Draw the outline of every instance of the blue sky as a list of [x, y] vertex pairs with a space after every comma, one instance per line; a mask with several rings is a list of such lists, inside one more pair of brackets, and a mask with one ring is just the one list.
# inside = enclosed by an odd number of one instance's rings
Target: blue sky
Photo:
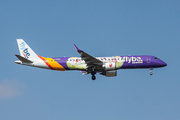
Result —
[[[94, 119], [103, 120], [157, 120], [161, 119], [165, 120], [180, 119], [180, 93], [179, 61], [180, 39], [180, 1], [176, 0], [155, 0], [147, 1], [141, 0], [133, 1], [135, 0], [125, 1], [121, 0], [117, 1], [97, 0], [87, 1], [45, 0], [42, 1], [36, 0], [27, 1], [23, 0], [0, 0], [0, 38], [1, 42], [0, 47], [1, 62], [0, 81], [0, 120], [35, 120], [39, 119], [48, 120], [73, 120], [90, 120]], [[19, 54], [16, 39], [24, 39], [33, 50], [38, 54], [47, 57], [68, 57], [75, 56], [80, 57], [73, 46], [74, 43], [81, 49], [94, 56], [137, 55], [153, 55], [158, 57], [167, 63], [167, 67], [152, 70], [154, 74], [150, 77], [148, 69], [132, 70], [118, 70], [118, 77], [107, 78], [98, 74], [96, 80], [92, 81], [90, 75], [83, 76], [79, 71], [70, 71], [60, 72], [41, 69], [18, 65], [13, 62], [18, 59], [13, 54]]]

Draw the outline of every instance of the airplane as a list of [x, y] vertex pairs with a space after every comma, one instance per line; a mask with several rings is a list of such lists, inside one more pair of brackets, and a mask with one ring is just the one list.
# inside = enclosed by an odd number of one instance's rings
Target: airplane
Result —
[[148, 68], [150, 71], [150, 75], [153, 75], [152, 70], [155, 68], [164, 67], [168, 65], [163, 61], [156, 57], [147, 55], [125, 56], [102, 57], [94, 57], [92, 56], [80, 49], [74, 44], [74, 46], [76, 50], [80, 55], [80, 57], [52, 57], [54, 58], [44, 57], [36, 54], [28, 45], [23, 39], [17, 39], [17, 43], [19, 48], [20, 55], [15, 54], [15, 56], [20, 60], [15, 61], [15, 63], [23, 65], [41, 68], [46, 69], [61, 71], [70, 70], [76, 70], [80, 71], [83, 75], [90, 74], [92, 75], [92, 80], [96, 79], [95, 73], [99, 73], [104, 76], [109, 77], [113, 77], [117, 76], [117, 70], [122, 69], [139, 69]]

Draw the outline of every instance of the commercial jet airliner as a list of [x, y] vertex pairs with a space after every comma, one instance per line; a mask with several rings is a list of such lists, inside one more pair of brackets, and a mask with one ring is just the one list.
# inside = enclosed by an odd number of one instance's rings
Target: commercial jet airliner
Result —
[[98, 73], [107, 77], [112, 77], [117, 76], [117, 70], [120, 69], [137, 69], [146, 68], [150, 70], [150, 75], [152, 75], [152, 72], [153, 68], [157, 68], [167, 66], [167, 64], [161, 60], [156, 57], [147, 55], [131, 56], [124, 56], [104, 57], [94, 57], [81, 50], [74, 44], [74, 46], [77, 51], [80, 55], [80, 57], [59, 57], [49, 58], [38, 55], [31, 49], [23, 39], [17, 39], [17, 43], [19, 48], [20, 55], [15, 54], [15, 56], [20, 60], [15, 61], [15, 63], [29, 66], [47, 69], [54, 70], [62, 71], [69, 70], [76, 70], [80, 71], [83, 75], [90, 74], [92, 75], [92, 80], [96, 80], [95, 74]]

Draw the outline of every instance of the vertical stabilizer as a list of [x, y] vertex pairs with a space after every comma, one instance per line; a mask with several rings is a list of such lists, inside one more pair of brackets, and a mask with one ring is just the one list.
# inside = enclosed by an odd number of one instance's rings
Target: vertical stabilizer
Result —
[[21, 56], [30, 60], [39, 60], [39, 58], [35, 52], [31, 49], [23, 39], [17, 39], [17, 43], [19, 48], [19, 51]]

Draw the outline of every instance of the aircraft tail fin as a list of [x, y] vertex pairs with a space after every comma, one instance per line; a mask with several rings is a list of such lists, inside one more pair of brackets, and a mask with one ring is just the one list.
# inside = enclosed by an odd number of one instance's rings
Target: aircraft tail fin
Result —
[[23, 39], [17, 39], [17, 43], [19, 48], [19, 50], [21, 57], [16, 55], [17, 58], [18, 56], [18, 59], [25, 60], [27, 63], [28, 61], [26, 60], [31, 60], [28, 62], [35, 60], [39, 60], [39, 57], [37, 55], [28, 45]]

